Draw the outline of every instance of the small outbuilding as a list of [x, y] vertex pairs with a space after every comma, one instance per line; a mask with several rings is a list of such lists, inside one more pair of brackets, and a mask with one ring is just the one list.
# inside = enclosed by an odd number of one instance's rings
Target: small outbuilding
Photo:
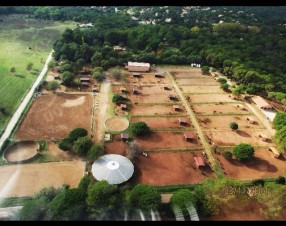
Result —
[[266, 110], [272, 110], [273, 108], [274, 107], [270, 104], [263, 98], [259, 96], [254, 96], [256, 97], [252, 97], [252, 101], [261, 109]]
[[179, 118], [179, 124], [182, 125], [186, 125], [187, 123], [185, 119], [181, 118]]
[[279, 158], [280, 157], [280, 153], [278, 151], [275, 147], [269, 147], [269, 149], [268, 150], [272, 152], [275, 158]]
[[120, 95], [123, 99], [127, 99], [127, 95], [125, 94], [120, 94]]
[[121, 109], [123, 110], [127, 110], [127, 105], [125, 104], [120, 104]]
[[198, 156], [200, 157], [194, 157], [194, 161], [197, 167], [197, 168], [201, 168], [205, 166], [205, 164], [202, 157]]
[[156, 73], [155, 76], [157, 78], [162, 78], [164, 76], [160, 73]]
[[170, 90], [169, 86], [168, 85], [164, 85], [163, 88], [165, 90]]
[[89, 83], [85, 82], [80, 83], [83, 85], [81, 86], [89, 86]]
[[179, 105], [173, 105], [173, 109], [176, 111], [180, 111], [181, 109]]
[[247, 109], [242, 105], [237, 105], [237, 108], [240, 110], [245, 111]]
[[125, 133], [121, 133], [121, 140], [123, 141], [127, 141], [129, 137], [129, 135]]
[[125, 87], [121, 87], [120, 90], [122, 93], [126, 93], [127, 91], [127, 89]]
[[175, 95], [169, 94], [168, 96], [170, 100], [177, 100], [177, 97]]
[[135, 88], [134, 87], [132, 91], [133, 93], [134, 94], [139, 94], [139, 90]]
[[80, 80], [82, 82], [90, 82], [90, 78], [85, 77], [81, 77]]
[[251, 124], [255, 124], [257, 122], [251, 117], [247, 117], [247, 121]]
[[192, 141], [193, 140], [193, 136], [192, 135], [188, 133], [184, 133], [184, 135], [183, 133], [185, 141]]
[[92, 92], [98, 92], [99, 90], [99, 88], [97, 87], [93, 87], [92, 90]]
[[262, 141], [267, 142], [270, 140], [265, 134], [259, 134], [259, 138], [260, 137]]
[[141, 74], [139, 73], [133, 73], [133, 77], [138, 78], [142, 77], [141, 76]]
[[55, 74], [57, 75], [54, 75], [54, 79], [59, 80], [61, 79], [61, 76], [59, 74]]

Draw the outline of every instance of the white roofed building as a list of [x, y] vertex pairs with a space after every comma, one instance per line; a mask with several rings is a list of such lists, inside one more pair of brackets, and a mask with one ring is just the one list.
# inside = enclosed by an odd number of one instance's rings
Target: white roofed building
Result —
[[136, 62], [127, 62], [129, 63], [125, 66], [128, 70], [129, 71], [144, 72], [148, 72], [150, 69], [150, 63]]

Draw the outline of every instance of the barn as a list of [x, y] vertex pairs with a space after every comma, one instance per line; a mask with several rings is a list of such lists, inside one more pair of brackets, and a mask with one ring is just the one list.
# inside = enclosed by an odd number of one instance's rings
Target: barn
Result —
[[205, 165], [205, 164], [202, 157], [194, 157], [194, 161], [198, 169], [199, 168], [206, 166]]
[[122, 110], [127, 110], [127, 105], [125, 104], [121, 104], [120, 106]]
[[188, 133], [184, 133], [185, 142], [186, 141], [192, 141], [193, 140], [193, 136], [192, 135]]
[[150, 63], [138, 62], [128, 62], [128, 64], [124, 67], [128, 69], [128, 71], [143, 72], [148, 72], [150, 69]]
[[121, 140], [123, 141], [127, 141], [129, 137], [128, 134], [124, 133], [121, 133]]
[[269, 147], [269, 149], [268, 150], [272, 152], [275, 158], [279, 158], [280, 154], [276, 148], [274, 147]]
[[181, 118], [179, 118], [179, 124], [182, 125], [186, 125], [187, 124], [185, 119]]
[[176, 111], [180, 111], [181, 110], [179, 106], [180, 105], [173, 105], [173, 109]]
[[252, 101], [261, 109], [266, 110], [272, 110], [273, 108], [274, 107], [270, 104], [263, 98], [259, 96], [254, 96], [256, 97], [252, 97]]

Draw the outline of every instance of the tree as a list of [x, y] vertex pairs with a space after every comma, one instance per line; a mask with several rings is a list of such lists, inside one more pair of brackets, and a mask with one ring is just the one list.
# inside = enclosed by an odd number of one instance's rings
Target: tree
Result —
[[238, 124], [235, 122], [231, 122], [229, 125], [232, 130], [237, 130], [238, 128]]
[[128, 143], [128, 146], [126, 150], [126, 154], [127, 158], [132, 159], [135, 157], [143, 154], [143, 149], [140, 144], [136, 141], [135, 140], [133, 141]]
[[73, 84], [73, 80], [74, 78], [72, 73], [67, 71], [65, 71], [64, 73], [63, 71], [62, 77], [63, 83], [64, 85], [69, 86]]
[[11, 67], [10, 70], [11, 73], [15, 74], [16, 72], [16, 68], [15, 67]]
[[124, 98], [119, 94], [121, 93], [116, 93], [112, 98], [112, 102], [118, 104], [120, 104], [123, 100], [124, 102]]
[[98, 158], [104, 154], [104, 150], [102, 146], [98, 144], [93, 144], [89, 150], [88, 149], [87, 155], [88, 159], [92, 161], [96, 160]]
[[52, 82], [48, 82], [47, 87], [48, 90], [52, 90], [53, 91], [57, 89], [59, 85], [60, 84], [56, 81], [50, 81]]
[[284, 126], [286, 126], [286, 112], [277, 112], [277, 113], [273, 121], [273, 122], [275, 129], [279, 130]]
[[96, 72], [103, 73], [103, 71], [104, 71], [102, 67], [94, 67], [93, 72]]
[[244, 92], [245, 88], [243, 85], [241, 85], [237, 86], [234, 90], [233, 88], [232, 94], [233, 94], [238, 97]]
[[31, 71], [33, 66], [33, 63], [31, 62], [29, 62], [26, 67], [26, 70]]
[[223, 150], [222, 155], [224, 158], [229, 160], [232, 159], [233, 154], [231, 153], [233, 152], [228, 151], [224, 151]]
[[150, 129], [146, 123], [142, 121], [138, 121], [140, 122], [136, 122], [131, 125], [130, 130], [133, 135], [142, 136], [148, 134], [150, 131]]
[[56, 66], [56, 62], [53, 60], [51, 60], [48, 64], [48, 68], [52, 70], [54, 70], [54, 69]]
[[102, 73], [98, 72], [94, 72], [93, 74], [93, 78], [97, 80], [98, 82], [102, 82], [105, 78], [105, 75]]
[[87, 191], [87, 194], [86, 203], [90, 206], [101, 209], [113, 209], [116, 204], [118, 190], [117, 192], [117, 187], [118, 186], [109, 184], [106, 180], [102, 180], [102, 181], [91, 184]]
[[141, 184], [139, 184], [135, 186], [130, 193], [129, 202], [134, 208], [138, 208], [142, 210], [146, 210], [157, 209], [161, 202], [161, 197], [160, 193], [153, 187], [148, 185]]
[[74, 143], [73, 148], [76, 153], [83, 156], [87, 155], [88, 150], [90, 149], [92, 145], [92, 141], [91, 141], [90, 137], [86, 136], [82, 137], [81, 137], [77, 139]]
[[222, 84], [228, 83], [226, 82], [228, 81], [224, 78], [219, 78], [218, 81], [219, 82]]
[[194, 194], [188, 189], [180, 189], [175, 192], [174, 192], [172, 196], [171, 195], [170, 203], [173, 208], [176, 208], [176, 206], [180, 207], [180, 208], [185, 216], [189, 213], [187, 207], [189, 207], [192, 203], [195, 208], [196, 206], [196, 198]]
[[240, 161], [243, 161], [251, 158], [254, 157], [254, 148], [250, 145], [248, 144], [242, 143], [238, 145], [233, 148], [233, 153], [236, 159]]
[[121, 77], [121, 73], [120, 69], [115, 68], [111, 70], [110, 71], [111, 75], [117, 80], [119, 80]]
[[286, 180], [285, 181], [285, 177], [281, 176], [277, 176], [279, 177], [275, 178], [275, 182], [278, 184], [285, 184]]
[[201, 68], [202, 74], [209, 74], [209, 66], [202, 66]]
[[72, 130], [69, 134], [69, 138], [71, 142], [73, 142], [77, 140], [78, 138], [83, 137], [88, 135], [88, 133], [86, 129], [82, 128], [76, 128]]
[[226, 83], [222, 84], [221, 84], [220, 88], [224, 90], [224, 91], [228, 91], [229, 89], [229, 85]]
[[64, 138], [60, 141], [59, 146], [59, 148], [65, 151], [73, 150], [72, 149], [73, 143], [70, 138]]

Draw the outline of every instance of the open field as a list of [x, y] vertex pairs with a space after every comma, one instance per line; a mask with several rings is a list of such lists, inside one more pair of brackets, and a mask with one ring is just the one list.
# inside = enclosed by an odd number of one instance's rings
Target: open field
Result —
[[[243, 114], [250, 114], [250, 113], [245, 105], [244, 106], [246, 110], [240, 110], [237, 108], [237, 104], [231, 103], [225, 103], [219, 104], [221, 103], [217, 103], [213, 104], [192, 104], [191, 106], [193, 110], [196, 114], [238, 114], [236, 113]], [[242, 105], [241, 103], [240, 105]]]
[[183, 93], [226, 93], [218, 86], [180, 86], [181, 89]]
[[185, 141], [184, 136], [183, 137], [184, 132], [151, 132], [150, 134], [143, 137], [136, 137], [135, 140], [139, 142], [142, 146], [144, 149], [149, 150], [164, 149], [189, 148], [199, 147], [200, 143], [195, 133], [196, 132], [187, 132], [190, 134], [194, 137], [194, 140], [190, 142]]
[[165, 105], [147, 104], [135, 105], [136, 104], [132, 105], [131, 112], [132, 115], [162, 115], [166, 114], [173, 115], [185, 115], [186, 113], [183, 107], [180, 104], [181, 111], [176, 111], [173, 109], [173, 105]]
[[[172, 103], [177, 104], [179, 100], [178, 98], [176, 101], [172, 100], [169, 99], [168, 94], [168, 93], [160, 95], [158, 94], [154, 95], [150, 94], [140, 93], [141, 94], [133, 95], [135, 94], [130, 94], [129, 97], [130, 101], [134, 103], [168, 103]], [[170, 93], [171, 95], [175, 95], [175, 93]]]
[[[239, 115], [235, 116], [231, 116], [225, 115], [227, 116], [197, 116], [198, 121], [202, 129], [230, 129], [229, 124], [232, 122], [236, 122], [238, 125], [240, 127], [238, 128], [243, 130], [248, 128], [255, 129], [260, 129], [265, 127], [260, 123], [252, 124], [250, 124], [248, 120], [247, 122], [247, 117], [250, 117], [248, 116], [243, 116]], [[252, 118], [257, 122], [258, 122], [258, 119], [254, 116], [249, 116]]]
[[[193, 157], [196, 156], [202, 156], [202, 152], [198, 151], [193, 151], [191, 152], [181, 152], [173, 153], [169, 152], [149, 153], [147, 157], [139, 156], [137, 160], [138, 170], [138, 183], [142, 183], [152, 185], [159, 185], [182, 184], [193, 184], [200, 183], [207, 177], [214, 177], [208, 164], [203, 171], [204, 175], [203, 176], [202, 171], [197, 169], [194, 162]], [[203, 160], [207, 163], [206, 159]]]
[[[140, 121], [144, 121], [149, 127], [153, 129], [157, 128], [168, 129], [166, 128], [179, 129], [192, 129], [191, 121], [187, 118], [189, 117], [132, 117], [131, 121], [132, 123]], [[185, 125], [180, 125], [179, 122], [179, 118], [182, 118], [186, 120], [187, 124]]]
[[226, 160], [222, 155], [216, 154], [217, 162], [221, 164], [223, 168], [226, 173], [226, 177], [238, 179], [249, 180], [261, 178], [267, 178], [279, 176], [283, 176], [285, 172], [285, 167], [286, 159], [282, 156], [278, 159], [273, 157], [273, 153], [269, 151], [265, 148], [261, 148], [259, 149], [255, 149], [255, 158], [251, 160], [247, 161], [243, 163], [235, 159], [230, 160]]
[[237, 101], [232, 99], [226, 94], [188, 94], [188, 95], [190, 98], [191, 103], [200, 103], [217, 102], [237, 102]]
[[203, 75], [200, 79], [200, 77], [190, 78], [182, 78], [176, 79], [177, 84], [180, 85], [203, 85], [208, 86], [215, 85], [219, 85], [219, 83], [215, 80], [211, 78], [207, 77], [203, 77]]
[[241, 143], [247, 143], [254, 146], [268, 146], [269, 144], [268, 142], [262, 141], [260, 137], [259, 138], [259, 134], [265, 134], [269, 136], [271, 139], [271, 137], [267, 130], [265, 129], [257, 129], [253, 130], [247, 129], [243, 129], [245, 130], [231, 131], [204, 131], [205, 134], [208, 139], [215, 143], [215, 145], [222, 146], [233, 146], [237, 145]]
[[16, 139], [25, 140], [23, 139], [35, 140], [39, 140], [43, 139], [47, 140], [58, 139], [66, 137], [72, 129], [79, 127], [85, 128], [89, 132], [91, 125], [92, 103], [93, 100], [91, 95], [58, 94], [45, 94], [47, 95], [37, 97], [21, 123], [15, 135]]
[[32, 196], [35, 192], [39, 192], [43, 188], [52, 186], [58, 188], [65, 184], [70, 185], [71, 188], [77, 187], [80, 181], [83, 176], [85, 168], [85, 163], [82, 161], [70, 161], [66, 162], [47, 163], [35, 164], [21, 164], [4, 166], [0, 167], [0, 175], [1, 173], [0, 182], [0, 197], [15, 197]]
[[[76, 22], [68, 22], [60, 23], [41, 21], [28, 18], [22, 15], [0, 15], [1, 22], [0, 25], [0, 82], [0, 106], [5, 108], [7, 114], [2, 115], [0, 112], [0, 129], [4, 128], [20, 103], [23, 97], [31, 86], [37, 76], [45, 61], [48, 54], [51, 50], [54, 42], [58, 39], [65, 28], [75, 26]], [[31, 72], [26, 71], [26, 67], [29, 62], [33, 62], [33, 68]], [[10, 67], [15, 67], [16, 71], [15, 74], [10, 72]], [[17, 92], [15, 92], [15, 87], [17, 87]]]

